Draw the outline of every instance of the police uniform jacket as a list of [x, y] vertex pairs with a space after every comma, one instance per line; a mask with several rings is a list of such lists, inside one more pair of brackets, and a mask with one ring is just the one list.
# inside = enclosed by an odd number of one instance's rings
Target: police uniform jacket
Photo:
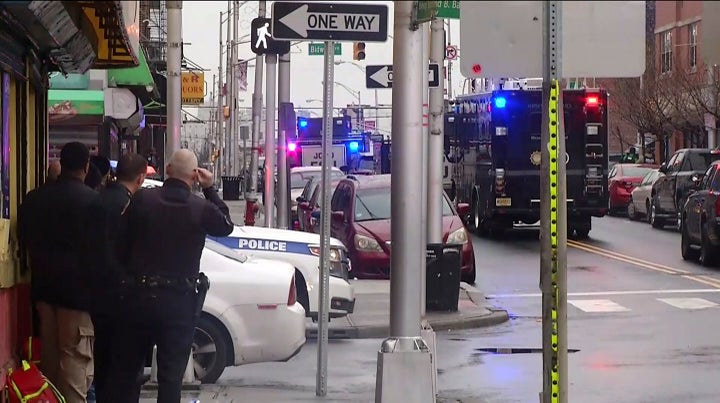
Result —
[[197, 278], [199, 271], [200, 259], [207, 235], [218, 236], [227, 236], [234, 230], [228, 208], [212, 187], [203, 190], [205, 199], [193, 194], [188, 184], [170, 177], [161, 188], [143, 189], [135, 194], [123, 217], [126, 222], [126, 231], [124, 240], [128, 258], [127, 267], [129, 276], [153, 276], [177, 278]]
[[82, 311], [88, 311], [92, 303], [90, 291], [92, 285], [92, 267], [89, 263], [90, 255], [87, 253], [90, 243], [86, 233], [91, 220], [88, 213], [90, 205], [99, 195], [78, 179], [61, 176], [57, 182], [45, 185], [27, 194], [19, 212], [20, 237], [28, 253], [32, 276], [32, 292], [33, 300]]
[[121, 217], [130, 202], [132, 194], [126, 187], [119, 183], [111, 183], [101, 190], [97, 199], [91, 206], [90, 213], [92, 217], [92, 224], [89, 229], [91, 240], [95, 242], [91, 249], [94, 254], [93, 260], [96, 274], [94, 292], [96, 297], [94, 305], [96, 312], [106, 312], [112, 306], [113, 298], [124, 273], [124, 269], [122, 265], [118, 240], [122, 237], [123, 230]]

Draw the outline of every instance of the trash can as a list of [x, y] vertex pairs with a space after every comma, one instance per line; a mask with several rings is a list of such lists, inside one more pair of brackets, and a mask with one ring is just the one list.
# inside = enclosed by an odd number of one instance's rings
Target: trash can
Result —
[[223, 194], [223, 200], [239, 200], [240, 196], [240, 176], [222, 176]]
[[454, 244], [428, 244], [426, 250], [426, 311], [458, 311], [458, 305], [460, 285], [462, 258], [462, 245]]

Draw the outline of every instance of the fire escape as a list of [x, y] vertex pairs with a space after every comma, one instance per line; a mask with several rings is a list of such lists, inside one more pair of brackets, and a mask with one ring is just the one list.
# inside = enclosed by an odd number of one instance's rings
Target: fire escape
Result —
[[140, 40], [141, 46], [146, 50], [147, 56], [147, 61], [152, 72], [161, 73], [166, 73], [167, 67], [167, 14], [165, 1], [151, 0], [140, 0], [140, 7], [141, 32]]

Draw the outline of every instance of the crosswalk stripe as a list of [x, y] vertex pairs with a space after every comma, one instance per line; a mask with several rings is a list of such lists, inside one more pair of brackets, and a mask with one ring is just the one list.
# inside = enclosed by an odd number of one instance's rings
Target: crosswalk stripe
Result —
[[568, 304], [569, 303], [581, 310], [585, 312], [599, 313], [606, 312], [626, 312], [631, 310], [610, 300], [604, 299], [591, 299], [586, 300], [582, 300], [568, 300]]
[[714, 307], [718, 306], [718, 304], [714, 302], [701, 298], [658, 298], [657, 300], [677, 308], [691, 310], [702, 309]]

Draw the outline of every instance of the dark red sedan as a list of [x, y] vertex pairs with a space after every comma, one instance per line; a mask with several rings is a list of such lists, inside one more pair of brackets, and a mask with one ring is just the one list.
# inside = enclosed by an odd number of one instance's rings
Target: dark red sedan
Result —
[[[391, 227], [391, 186], [390, 175], [376, 175], [362, 176], [350, 176], [340, 181], [333, 195], [331, 203], [331, 235], [344, 243], [348, 249], [352, 267], [351, 275], [357, 278], [387, 279], [390, 275]], [[462, 245], [462, 267], [461, 276], [462, 280], [473, 285], [476, 277], [476, 270], [474, 252], [471, 240], [463, 225], [461, 214], [467, 214], [470, 206], [466, 205], [459, 206], [460, 215], [450, 203], [448, 197], [443, 195], [443, 243]], [[317, 211], [314, 215], [319, 215]]]
[[657, 169], [659, 165], [647, 164], [621, 163], [613, 166], [608, 175], [608, 212], [611, 214], [616, 211], [620, 210], [625, 211], [631, 199], [631, 194], [634, 188], [640, 184], [644, 176], [653, 169]]

